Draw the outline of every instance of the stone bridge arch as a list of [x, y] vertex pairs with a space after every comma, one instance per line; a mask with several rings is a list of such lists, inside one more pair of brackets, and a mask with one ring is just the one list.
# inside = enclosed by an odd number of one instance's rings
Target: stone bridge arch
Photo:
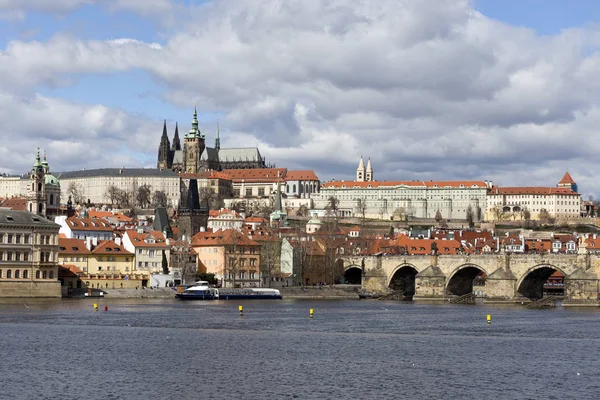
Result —
[[387, 283], [388, 288], [396, 292], [401, 292], [404, 299], [411, 300], [415, 293], [415, 278], [419, 271], [415, 265], [405, 262], [396, 266], [389, 275]]
[[544, 284], [553, 273], [557, 271], [562, 273], [566, 278], [565, 270], [556, 266], [556, 265], [548, 263], [539, 263], [525, 271], [517, 280], [515, 288], [516, 296], [525, 297], [531, 300], [539, 299], [543, 297]]
[[452, 271], [448, 276], [445, 289], [447, 295], [452, 296], [460, 296], [474, 292], [473, 291], [473, 285], [476, 277], [483, 273], [489, 276], [489, 272], [486, 268], [474, 263], [464, 263]]
[[344, 263], [343, 271], [344, 283], [349, 284], [362, 284], [362, 277], [364, 274], [364, 265], [359, 265], [355, 263], [351, 263], [347, 265]]

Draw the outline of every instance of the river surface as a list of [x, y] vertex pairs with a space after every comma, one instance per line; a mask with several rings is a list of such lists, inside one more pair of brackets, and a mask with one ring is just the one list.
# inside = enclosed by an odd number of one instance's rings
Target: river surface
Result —
[[[131, 299], [27, 300], [0, 300], [0, 399], [391, 399], [600, 399], [600, 309], [571, 309], [527, 310], [514, 306], [506, 307], [451, 305], [429, 305], [393, 302], [344, 300], [317, 301], [309, 300], [257, 301], [195, 301]], [[486, 314], [492, 314], [492, 325], [486, 325]], [[245, 309], [241, 318], [238, 310], [240, 303]], [[314, 319], [309, 318], [309, 308], [314, 308]], [[99, 303], [99, 311], [93, 311], [93, 302]]]

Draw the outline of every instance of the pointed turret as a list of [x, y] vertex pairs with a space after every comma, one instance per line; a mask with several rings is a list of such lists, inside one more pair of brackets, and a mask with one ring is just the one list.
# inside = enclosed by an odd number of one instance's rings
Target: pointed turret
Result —
[[578, 190], [576, 182], [575, 182], [571, 176], [568, 171], [567, 171], [559, 182], [557, 186], [558, 187], [570, 188], [572, 191], [577, 192]]
[[218, 152], [220, 149], [220, 145], [219, 128], [219, 124], [217, 119], [216, 133], [215, 144], [215, 148]]
[[172, 149], [173, 151], [177, 151], [181, 150], [181, 144], [178, 131], [178, 123], [176, 122], [175, 132], [172, 144]]
[[186, 138], [200, 138], [202, 135], [198, 127], [197, 111], [195, 106], [194, 110], [192, 122], [192, 126], [190, 130], [186, 136]]
[[365, 173], [365, 180], [369, 182], [373, 181], [373, 171], [370, 158], [369, 156], [368, 160]]
[[159, 146], [158, 155], [157, 168], [168, 168], [169, 160], [169, 155], [170, 145], [168, 137], [167, 129], [166, 124], [166, 120], [164, 120], [163, 128], [163, 132], [161, 138]]
[[356, 177], [356, 181], [359, 182], [364, 182], [365, 180], [366, 171], [362, 155], [361, 155], [359, 163], [357, 170]]

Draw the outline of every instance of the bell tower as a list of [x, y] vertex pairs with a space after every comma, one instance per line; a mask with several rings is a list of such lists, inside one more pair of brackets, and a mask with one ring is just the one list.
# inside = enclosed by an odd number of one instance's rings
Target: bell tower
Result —
[[46, 201], [45, 178], [45, 173], [43, 164], [41, 162], [39, 148], [38, 148], [35, 162], [30, 173], [30, 180], [28, 189], [27, 210], [31, 212], [46, 217]]
[[200, 169], [200, 158], [205, 148], [205, 137], [200, 131], [198, 127], [197, 112], [195, 107], [192, 122], [192, 127], [188, 133], [184, 136], [184, 151], [183, 155], [184, 167], [184, 172], [189, 173], [197, 173]]
[[358, 167], [357, 168], [356, 177], [356, 181], [359, 182], [364, 182], [365, 180], [366, 170], [363, 159], [362, 154], [361, 156]]

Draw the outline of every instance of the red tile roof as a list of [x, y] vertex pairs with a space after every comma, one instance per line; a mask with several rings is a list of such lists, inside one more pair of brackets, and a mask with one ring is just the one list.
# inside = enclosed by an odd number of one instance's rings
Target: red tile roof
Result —
[[111, 240], [105, 240], [98, 243], [98, 244], [92, 251], [93, 254], [102, 255], [134, 255], [126, 250], [122, 245], [118, 245]]
[[578, 193], [568, 188], [542, 187], [500, 187], [494, 186], [488, 190], [488, 195], [531, 195], [535, 194], [550, 195], [577, 195]]
[[[137, 230], [127, 230], [125, 233], [129, 238], [132, 243], [135, 247], [154, 248], [167, 248], [168, 246], [165, 238], [162, 232], [158, 231], [153, 231], [141, 233], [137, 232]], [[147, 243], [145, 239], [154, 239], [155, 243]]]
[[180, 178], [185, 179], [208, 179], [212, 178], [214, 179], [231, 180], [230, 176], [223, 172], [216, 171], [210, 170], [212, 171], [205, 171], [197, 173], [179, 173]]
[[91, 251], [87, 249], [86, 245], [84, 240], [80, 239], [71, 239], [63, 238], [59, 237], [59, 255], [76, 255], [91, 254]]
[[263, 169], [236, 169], [224, 170], [223, 172], [229, 176], [233, 182], [240, 182], [243, 180], [246, 182], [275, 182], [279, 179], [283, 180], [285, 177], [287, 169], [283, 168], [265, 168]]
[[27, 199], [25, 198], [21, 198], [15, 197], [13, 198], [9, 198], [4, 201], [1, 205], [1, 207], [5, 208], [9, 208], [16, 211], [26, 211], [27, 209]]
[[483, 188], [487, 187], [486, 183], [482, 181], [377, 181], [367, 182], [345, 181], [332, 181], [324, 184], [323, 188], [366, 188], [370, 187], [374, 188], [383, 187], [410, 186], [414, 187], [431, 188]]
[[297, 181], [304, 180], [302, 181], [311, 180], [317, 181], [319, 180], [314, 171], [310, 170], [295, 170], [293, 171], [288, 171], [285, 175], [285, 180], [288, 181]]
[[568, 171], [564, 174], [564, 175], [559, 184], [575, 184], [575, 182], [571, 176], [570, 175]]
[[259, 243], [251, 239], [234, 229], [228, 229], [226, 230], [221, 230], [214, 232], [200, 232], [192, 237], [192, 246], [196, 247], [209, 246], [223, 246], [228, 245], [249, 246], [259, 246]]
[[75, 230], [105, 231], [112, 231], [112, 227], [108, 222], [103, 219], [99, 218], [90, 218], [72, 217], [65, 220], [70, 229]]

